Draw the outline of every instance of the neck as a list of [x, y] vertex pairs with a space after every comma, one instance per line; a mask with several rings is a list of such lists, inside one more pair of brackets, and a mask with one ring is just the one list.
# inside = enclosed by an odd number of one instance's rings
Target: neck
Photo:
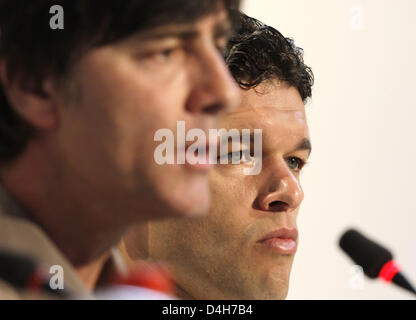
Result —
[[82, 270], [97, 269], [101, 257], [106, 254], [112, 246], [116, 245], [122, 236], [127, 230], [126, 221], [118, 221], [110, 208], [103, 203], [103, 198], [81, 181], [77, 181], [74, 176], [56, 167], [56, 162], [45, 152], [41, 152], [42, 148], [29, 144], [24, 154], [10, 165], [2, 169], [0, 178], [5, 189], [27, 213], [30, 219], [40, 226], [74, 266]]
[[91, 292], [93, 292], [95, 288], [104, 266], [109, 257], [109, 253], [106, 253], [99, 258], [92, 262], [83, 266], [76, 268], [77, 273], [83, 282], [87, 289]]

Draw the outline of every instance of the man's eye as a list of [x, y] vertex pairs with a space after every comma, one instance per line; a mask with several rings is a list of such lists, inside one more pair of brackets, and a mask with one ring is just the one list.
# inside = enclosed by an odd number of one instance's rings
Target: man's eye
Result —
[[289, 168], [295, 171], [299, 171], [304, 167], [305, 163], [302, 159], [295, 157], [291, 157], [287, 159], [287, 163]]
[[167, 49], [160, 52], [160, 56], [161, 54], [162, 56], [167, 58], [173, 55], [174, 51], [175, 53], [176, 48], [171, 48], [173, 49]]
[[175, 48], [170, 48], [156, 51], [147, 53], [139, 57], [144, 61], [162, 63], [173, 61], [181, 59], [184, 54], [183, 55], [183, 51], [181, 48], [173, 47]]
[[231, 152], [229, 153], [218, 157], [220, 161], [222, 159], [227, 159], [229, 164], [236, 163], [247, 163], [251, 161], [252, 161], [249, 150], [241, 150], [239, 151]]
[[154, 58], [158, 61], [163, 62], [168, 61], [168, 60], [173, 58], [178, 52], [179, 54], [179, 49], [175, 48], [169, 48], [171, 49], [166, 49], [155, 53], [154, 56]]

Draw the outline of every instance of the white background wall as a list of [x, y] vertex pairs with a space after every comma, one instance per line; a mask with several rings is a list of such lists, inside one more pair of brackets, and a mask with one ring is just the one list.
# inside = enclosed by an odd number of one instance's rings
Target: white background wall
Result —
[[301, 242], [292, 273], [290, 290], [288, 299], [404, 299], [413, 297], [402, 291], [379, 282], [365, 281], [364, 290], [354, 290], [349, 287], [351, 261], [338, 249], [337, 242], [340, 235], [348, 226], [355, 226], [381, 242], [393, 251], [410, 279], [416, 284], [416, 165], [416, 37], [415, 0], [246, 0], [243, 7], [246, 13], [276, 28], [286, 36], [293, 37], [298, 45], [304, 48], [306, 62], [312, 67], [316, 77], [313, 102], [307, 107], [314, 152], [302, 178], [306, 196], [299, 218]]

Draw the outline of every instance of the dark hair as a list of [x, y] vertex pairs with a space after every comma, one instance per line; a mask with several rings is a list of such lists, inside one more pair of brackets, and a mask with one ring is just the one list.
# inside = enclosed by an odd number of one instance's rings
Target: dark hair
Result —
[[267, 80], [275, 78], [286, 82], [298, 90], [304, 102], [312, 96], [312, 88], [314, 81], [314, 77], [311, 69], [304, 63], [303, 56], [303, 49], [296, 47], [293, 40], [285, 37], [277, 30], [261, 22], [242, 13], [240, 13], [237, 19], [238, 24], [236, 34], [229, 40], [225, 58], [231, 72], [238, 84], [245, 89], [250, 89], [255, 87]]
[[[0, 0], [0, 59], [6, 62], [7, 75], [11, 79], [16, 78], [23, 89], [42, 95], [42, 83], [46, 76], [51, 76], [59, 79], [69, 72], [74, 63], [89, 49], [121, 40], [138, 31], [170, 23], [179, 23], [192, 22], [205, 15], [216, 11], [222, 3], [229, 13], [238, 8], [240, 0], [82, 0]], [[0, 163], [8, 162], [14, 159], [23, 149], [36, 132], [34, 128], [17, 114], [9, 104], [0, 85]], [[49, 9], [54, 5], [61, 5], [64, 10], [64, 30], [51, 30], [50, 25], [50, 20], [52, 16]]]

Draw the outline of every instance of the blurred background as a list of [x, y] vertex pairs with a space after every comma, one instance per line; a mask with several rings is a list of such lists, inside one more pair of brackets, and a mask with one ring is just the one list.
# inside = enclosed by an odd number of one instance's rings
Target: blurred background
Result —
[[305, 196], [299, 217], [300, 245], [292, 273], [288, 299], [414, 299], [402, 290], [378, 281], [365, 280], [361, 288], [351, 285], [353, 275], [352, 262], [338, 247], [338, 238], [349, 227], [355, 227], [371, 238], [383, 244], [393, 252], [408, 279], [416, 285], [416, 168], [414, 164], [416, 157], [416, 87], [416, 42], [414, 34], [416, 29], [416, 0], [407, 0], [245, 0], [243, 8], [246, 13], [276, 28], [285, 36], [294, 38], [298, 46], [304, 48], [306, 61], [313, 69], [316, 79], [312, 100], [307, 107], [313, 145], [313, 152], [302, 178]]

